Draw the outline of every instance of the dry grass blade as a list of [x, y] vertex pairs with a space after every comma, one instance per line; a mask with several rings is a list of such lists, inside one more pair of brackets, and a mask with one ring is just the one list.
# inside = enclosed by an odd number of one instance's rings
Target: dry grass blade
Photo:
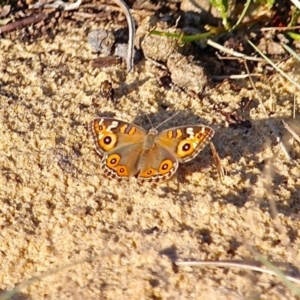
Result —
[[[254, 83], [251, 77], [252, 76], [249, 76], [250, 81], [252, 86], [255, 91], [259, 101], [261, 108], [262, 108], [266, 118], [268, 124], [271, 129], [272, 129], [273, 133], [276, 137], [277, 141], [279, 144], [287, 160], [290, 160], [290, 156], [288, 153], [288, 152], [283, 144], [281, 139], [277, 131], [273, 125], [269, 122], [268, 123], [269, 118], [261, 97], [260, 96], [259, 92], [258, 92]], [[251, 75], [250, 74], [248, 66], [246, 62], [244, 62], [245, 67], [249, 75]]]
[[[247, 270], [255, 271], [268, 274], [275, 276], [278, 276], [278, 272], [279, 272], [288, 280], [297, 284], [300, 284], [300, 279], [290, 276], [284, 274], [280, 271], [273, 265], [271, 263], [264, 259], [264, 264], [266, 265], [271, 265], [273, 269], [266, 269], [258, 265], [257, 266], [258, 262], [254, 262], [254, 264], [246, 263], [239, 261], [185, 261], [178, 261], [174, 263], [178, 266], [196, 266], [201, 267], [205, 266], [214, 267], [237, 268]], [[266, 261], [269, 264], [265, 264]]]
[[270, 65], [271, 65], [283, 76], [293, 84], [300, 90], [300, 85], [294, 80], [289, 76], [275, 64], [266, 56], [250, 41], [247, 42], [264, 58]]
[[[212, 78], [217, 80], [230, 79], [244, 79], [250, 77], [248, 74], [240, 74], [236, 75], [230, 75], [216, 76], [212, 76]], [[262, 74], [251, 74], [251, 76], [258, 77], [262, 77]]]
[[300, 289], [293, 284], [291, 283], [294, 282], [300, 285], [300, 279], [295, 278], [290, 276], [288, 276], [280, 271], [279, 269], [261, 255], [257, 253], [256, 254], [257, 259], [261, 261], [268, 269], [271, 272], [279, 278], [284, 285], [286, 285], [290, 291], [292, 291], [295, 295], [300, 296]]
[[287, 26], [283, 27], [271, 27], [261, 28], [258, 30], [262, 32], [265, 31], [271, 31], [273, 30], [280, 31], [295, 30], [300, 29], [300, 26]]
[[46, 272], [38, 276], [33, 277], [25, 281], [10, 291], [0, 294], [0, 300], [6, 300], [10, 299], [19, 292], [23, 289], [31, 285], [36, 282], [40, 281], [40, 280], [49, 276], [57, 274], [57, 273], [65, 270], [78, 265], [92, 261], [96, 259], [97, 258], [91, 259], [93, 258], [89, 259], [86, 259], [79, 261], [60, 267], [54, 269]]
[[297, 0], [291, 0], [291, 1], [300, 11], [300, 2]]
[[208, 39], [207, 42], [207, 44], [230, 55], [234, 56], [238, 58], [242, 58], [247, 60], [258, 61], [263, 61], [263, 59], [255, 57], [247, 56], [242, 53], [235, 51], [231, 49], [225, 47], [215, 42], [210, 39]]
[[232, 28], [231, 31], [232, 31], [240, 25], [238, 24], [241, 24], [246, 14], [246, 13], [248, 10], [252, 1], [251, 0], [247, 0], [245, 4], [244, 3], [244, 8], [242, 12], [239, 17], [239, 18], [236, 23]]
[[133, 68], [134, 62], [134, 49], [135, 29], [135, 24], [132, 16], [128, 7], [123, 0], [115, 0], [115, 1], [123, 10], [125, 14], [127, 20], [129, 31], [129, 36], [127, 58], [127, 62], [126, 60], [127, 66], [127, 70], [128, 72], [132, 70]]
[[[134, 51], [135, 26], [135, 24], [132, 16], [128, 7], [123, 0], [115, 0], [116, 4], [121, 7], [125, 14], [128, 25], [129, 31], [128, 53], [127, 56], [127, 70], [128, 72], [133, 69]], [[78, 9], [82, 2], [82, 0], [78, 0], [74, 3], [66, 3], [60, 0], [58, 0], [52, 3], [45, 3], [39, 2], [32, 5], [31, 8], [36, 9], [41, 7], [52, 8], [59, 8], [65, 10], [65, 11]]]
[[66, 3], [60, 0], [58, 0], [52, 3], [38, 2], [30, 6], [30, 8], [37, 9], [42, 7], [43, 8], [57, 8], [61, 9], [65, 11], [78, 9], [82, 2], [82, 0], [77, 0], [76, 2], [72, 3]]
[[281, 43], [281, 46], [294, 57], [299, 61], [300, 61], [300, 56], [291, 48], [287, 45], [286, 45], [283, 43]]
[[290, 133], [295, 139], [296, 140], [300, 143], [300, 138], [298, 134], [289, 126], [290, 125], [285, 122], [283, 120], [282, 122], [284, 126], [286, 130], [287, 129]]

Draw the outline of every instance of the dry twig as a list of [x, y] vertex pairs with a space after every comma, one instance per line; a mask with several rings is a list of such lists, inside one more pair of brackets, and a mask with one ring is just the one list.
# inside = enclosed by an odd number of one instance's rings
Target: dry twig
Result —
[[12, 31], [18, 28], [30, 25], [36, 23], [37, 23], [45, 19], [47, 15], [46, 13], [42, 12], [43, 13], [36, 14], [26, 18], [10, 23], [0, 27], [0, 34], [7, 32]]

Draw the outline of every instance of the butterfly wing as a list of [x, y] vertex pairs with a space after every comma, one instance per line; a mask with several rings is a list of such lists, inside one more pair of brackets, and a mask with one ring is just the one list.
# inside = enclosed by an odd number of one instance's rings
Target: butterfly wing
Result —
[[165, 181], [171, 177], [176, 171], [178, 167], [178, 162], [183, 163], [195, 158], [214, 135], [213, 129], [203, 125], [199, 125], [175, 127], [161, 132], [158, 135], [156, 129], [150, 130], [147, 135], [145, 130], [139, 126], [111, 118], [100, 118], [94, 120], [90, 123], [90, 127], [96, 146], [96, 150], [102, 158], [102, 166], [106, 174], [111, 177], [124, 178], [132, 176], [136, 176], [140, 182], [146, 181], [151, 182]]
[[143, 149], [143, 145], [145, 140], [146, 134], [145, 130], [139, 126], [111, 118], [100, 118], [93, 120], [90, 124], [90, 128], [96, 147], [96, 151], [102, 158], [102, 166], [106, 174], [111, 177], [122, 178], [136, 175], [138, 171], [138, 161]]
[[139, 182], [143, 183], [144, 181], [151, 182], [162, 182], [167, 180], [174, 175], [178, 167], [178, 161], [176, 157], [170, 152], [168, 148], [159, 144], [155, 143], [152, 148], [143, 152], [140, 158], [139, 163], [139, 172], [137, 177]]
[[199, 125], [184, 126], [171, 128], [160, 132], [157, 138], [157, 144], [163, 147], [168, 149], [176, 158], [180, 163], [183, 163], [191, 160], [196, 157], [199, 153], [208, 143], [212, 138], [214, 134], [214, 130], [210, 127], [199, 124]]

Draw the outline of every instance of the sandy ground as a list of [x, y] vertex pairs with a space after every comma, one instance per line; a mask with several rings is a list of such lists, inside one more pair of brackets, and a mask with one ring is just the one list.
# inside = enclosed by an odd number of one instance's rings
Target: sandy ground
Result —
[[[129, 75], [121, 66], [100, 70], [91, 68], [91, 60], [96, 57], [87, 43], [87, 32], [96, 28], [91, 21], [79, 29], [66, 29], [58, 34], [52, 43], [37, 39], [35, 44], [25, 45], [13, 40], [1, 39], [0, 140], [0, 291], [9, 291], [22, 282], [26, 284], [13, 299], [266, 299], [293, 299], [293, 293], [274, 277], [236, 268], [176, 267], [174, 261], [206, 260], [250, 262], [256, 260], [253, 249], [290, 274], [300, 277], [298, 272], [300, 239], [299, 234], [299, 146], [284, 129], [281, 120], [292, 120], [294, 96], [296, 101], [296, 126], [299, 119], [299, 97], [287, 82], [277, 75], [255, 82], [270, 118], [266, 118], [248, 81], [237, 82], [245, 87], [235, 92], [226, 81], [209, 91], [202, 100], [193, 98], [176, 88], [167, 90], [158, 81], [154, 66], [143, 59]], [[176, 179], [154, 186], [147, 184], [140, 186], [134, 181], [119, 183], [104, 176], [87, 125], [96, 116], [112, 116], [150, 128], [146, 113], [155, 126], [176, 112], [180, 113], [163, 126], [183, 125], [201, 122], [214, 128], [216, 132], [213, 141], [228, 174], [220, 181], [209, 147], [205, 148], [194, 161], [180, 166]], [[240, 113], [251, 125], [251, 129], [243, 126], [228, 126], [228, 122], [215, 108], [220, 106], [229, 113], [239, 109], [245, 96], [254, 99], [249, 109]], [[99, 85], [106, 79], [110, 80], [115, 90], [116, 103], [99, 97]], [[286, 69], [299, 82], [299, 66], [291, 61], [285, 64]], [[289, 162], [276, 140], [272, 127], [284, 141], [291, 158]], [[26, 280], [50, 271], [28, 286]], [[64, 268], [77, 261], [81, 263]], [[270, 209], [276, 204], [275, 213]]]

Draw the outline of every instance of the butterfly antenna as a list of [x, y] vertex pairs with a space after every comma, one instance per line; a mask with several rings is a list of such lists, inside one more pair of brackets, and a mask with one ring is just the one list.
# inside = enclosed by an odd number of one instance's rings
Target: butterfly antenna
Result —
[[147, 113], [146, 115], [150, 123], [152, 128], [153, 128], [153, 124], [151, 120], [148, 115]]
[[167, 122], [178, 114], [180, 113], [178, 112], [176, 113], [165, 120], [159, 124], [156, 128], [156, 129], [162, 125]]

